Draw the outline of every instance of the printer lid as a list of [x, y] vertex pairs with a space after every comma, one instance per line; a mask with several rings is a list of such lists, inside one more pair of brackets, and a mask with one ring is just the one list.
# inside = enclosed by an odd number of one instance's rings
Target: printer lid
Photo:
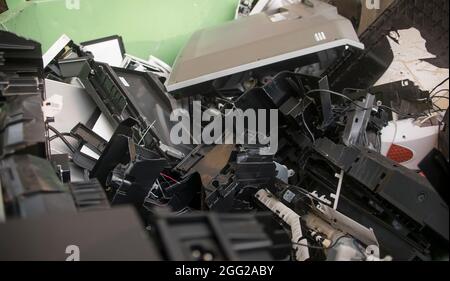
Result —
[[166, 84], [167, 90], [171, 92], [227, 76], [330, 49], [345, 46], [364, 49], [364, 45], [360, 41], [350, 21], [346, 18], [338, 14], [336, 7], [317, 0], [308, 0], [309, 4], [301, 3], [287, 6], [273, 11], [269, 11], [240, 19], [215, 27], [198, 31], [191, 38], [176, 60], [171, 74]]

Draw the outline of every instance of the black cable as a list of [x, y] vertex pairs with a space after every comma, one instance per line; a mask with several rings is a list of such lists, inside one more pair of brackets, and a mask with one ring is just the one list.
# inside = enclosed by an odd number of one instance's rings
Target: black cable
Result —
[[[78, 141], [80, 140], [75, 136], [71, 135], [73, 134], [67, 133], [61, 133], [62, 136], [63, 134], [63, 136], [72, 138]], [[57, 135], [55, 135], [49, 138], [50, 143], [51, 142], [54, 141], [54, 140], [59, 138], [59, 136]]]
[[446, 82], [448, 81], [450, 77], [447, 77], [447, 78], [435, 87], [434, 87], [432, 91], [430, 91], [430, 94], [432, 94], [432, 93]]
[[[435, 99], [437, 98], [439, 100], [443, 98], [449, 99], [449, 97], [447, 96], [437, 95], [443, 92], [449, 92], [449, 89], [442, 89], [431, 95], [430, 95], [428, 99], [427, 98], [428, 103], [432, 104], [433, 108], [433, 110], [435, 106], [438, 110], [439, 111], [443, 111], [443, 109], [438, 106], [434, 100]], [[430, 112], [430, 116], [433, 113], [431, 109], [430, 108], [429, 114]], [[445, 79], [443, 83], [445, 83], [446, 80]], [[432, 123], [431, 119], [430, 122]], [[434, 88], [433, 92], [435, 90]], [[447, 79], [448, 81], [448, 78]], [[438, 86], [439, 88], [439, 85]]]
[[[317, 93], [326, 92], [340, 97], [349, 101], [356, 106], [362, 109], [363, 110], [371, 110], [371, 108], [366, 108], [362, 106], [357, 103], [352, 99], [348, 97], [343, 94], [333, 91], [325, 89], [315, 89], [309, 91], [305, 94], [308, 98], [309, 97], [308, 95], [312, 93]], [[415, 115], [411, 114], [402, 113], [388, 106], [382, 105], [379, 106], [390, 110], [398, 115], [411, 118], [425, 116], [424, 114]], [[282, 71], [273, 77], [273, 80], [284, 74], [290, 74], [298, 76], [304, 75], [303, 74], [290, 71]], [[447, 81], [450, 79], [448, 78], [447, 78], [443, 81], [433, 89], [430, 93], [434, 93], [433, 92]], [[360, 89], [347, 88], [350, 90], [358, 90]]]
[[[371, 110], [371, 108], [366, 108], [362, 106], [357, 103], [352, 99], [348, 97], [343, 94], [333, 91], [326, 89], [313, 89], [315, 90], [311, 90], [306, 93], [305, 92], [305, 96], [311, 100], [311, 98], [309, 95], [309, 94], [317, 92], [319, 93], [326, 92], [340, 97], [349, 101], [356, 106], [362, 109], [363, 110]], [[290, 71], [282, 71], [273, 77], [272, 80], [278, 79], [277, 78], [280, 76], [284, 74], [289, 74], [297, 76], [302, 76], [303, 74]], [[349, 88], [348, 89], [359, 91], [359, 89], [355, 89]]]
[[[366, 108], [356, 103], [355, 101], [348, 97], [340, 93], [329, 90], [325, 90], [315, 89], [317, 90], [312, 90], [305, 94], [307, 95], [314, 92], [327, 92], [341, 97], [348, 100], [349, 101], [353, 104], [360, 108], [364, 110], [369, 110], [372, 108]], [[379, 105], [379, 107], [385, 108], [390, 110], [395, 113], [401, 116], [413, 118], [411, 117], [420, 117], [425, 115], [423, 114], [416, 115], [410, 114], [402, 113], [388, 106], [384, 105]]]
[[316, 246], [304, 244], [300, 243], [300, 241], [304, 240], [308, 240], [308, 238], [306, 237], [302, 237], [297, 241], [299, 242], [290, 242], [294, 245], [302, 246], [307, 247], [311, 249], [325, 250], [323, 249], [326, 249], [322, 246]]
[[306, 93], [307, 96], [312, 93], [317, 93], [326, 92], [340, 97], [345, 99], [349, 101], [356, 106], [364, 110], [369, 110], [372, 108], [366, 108], [362, 106], [357, 103], [352, 99], [340, 93], [334, 91], [323, 89], [314, 89], [316, 90], [311, 90]]
[[447, 96], [434, 96], [431, 98], [435, 99], [433, 98], [442, 99], [449, 99], [449, 97]]
[[49, 125], [47, 125], [49, 130], [50, 130], [54, 133], [55, 133], [58, 138], [60, 138], [73, 154], [74, 152], [75, 154], [76, 150], [71, 144], [65, 137], [65, 136], [56, 129], [53, 127]]
[[340, 237], [334, 241], [332, 245], [331, 245], [326, 249], [331, 249], [335, 247], [343, 238], [348, 238], [355, 239], [352, 236], [348, 235], [344, 235]]
[[[433, 102], [433, 107], [436, 107], [438, 109], [438, 113], [439, 112], [443, 111], [443, 109], [439, 107], [439, 106], [434, 103]], [[432, 114], [430, 111], [430, 116]]]
[[450, 92], [450, 89], [442, 89], [438, 91], [431, 96], [430, 99], [432, 99], [437, 95], [443, 92]]
[[[348, 238], [355, 239], [352, 236], [348, 235], [343, 235], [334, 241], [333, 244], [328, 247], [323, 247], [325, 246], [320, 247], [312, 246], [300, 243], [292, 242], [292, 244], [306, 247], [310, 248], [315, 249], [327, 250], [332, 249], [337, 246], [338, 243], [344, 238]], [[302, 240], [304, 240], [303, 238]]]
[[[307, 93], [307, 94], [311, 92], [328, 92], [335, 95], [339, 96], [350, 101], [357, 106], [363, 109], [364, 110], [370, 110], [367, 108], [365, 108], [356, 103], [350, 98], [344, 95], [343, 94], [328, 90], [313, 90]], [[380, 105], [379, 107], [382, 107], [388, 109], [397, 114], [404, 117], [408, 117], [412, 118], [413, 117], [417, 118], [418, 117], [425, 116], [425, 114], [419, 114], [417, 115], [402, 113], [388, 106], [384, 105]], [[448, 97], [444, 96], [435, 96], [438, 94], [445, 91], [449, 92], [449, 89], [442, 89], [433, 95], [430, 99], [437, 97], [441, 98], [445, 98], [449, 99]], [[447, 78], [447, 79], [440, 83], [433, 91], [446, 82], [449, 78]], [[352, 90], [356, 90], [358, 89], [354, 89], [348, 88]], [[439, 108], [441, 112], [443, 110], [438, 107]], [[437, 107], [438, 106], [434, 105], [435, 106]], [[434, 112], [429, 112], [432, 113]]]

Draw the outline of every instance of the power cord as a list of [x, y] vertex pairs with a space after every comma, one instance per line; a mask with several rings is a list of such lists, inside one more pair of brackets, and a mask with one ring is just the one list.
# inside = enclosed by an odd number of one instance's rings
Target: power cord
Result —
[[76, 153], [76, 150], [72, 145], [66, 138], [66, 137], [55, 128], [50, 125], [47, 124], [49, 130], [51, 130], [57, 137], [58, 138], [62, 140], [63, 142], [69, 149], [73, 154]]

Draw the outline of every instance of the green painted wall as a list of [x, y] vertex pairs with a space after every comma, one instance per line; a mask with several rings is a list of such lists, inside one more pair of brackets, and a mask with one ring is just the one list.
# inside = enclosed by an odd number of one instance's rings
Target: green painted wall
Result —
[[24, 2], [24, 0], [8, 0], [6, 1], [8, 5], [9, 10], [10, 9], [14, 9], [13, 10], [17, 8], [17, 7], [21, 5], [22, 2]]
[[61, 34], [65, 33], [76, 42], [81, 42], [117, 34], [123, 37], [127, 53], [146, 59], [150, 54], [156, 56], [170, 64], [172, 64], [178, 53], [194, 31], [233, 19], [238, 0], [80, 0], [80, 10], [66, 8], [66, 0], [36, 0], [29, 2], [22, 0], [8, 0], [10, 11], [0, 15], [1, 27], [18, 34], [41, 42], [45, 52]]

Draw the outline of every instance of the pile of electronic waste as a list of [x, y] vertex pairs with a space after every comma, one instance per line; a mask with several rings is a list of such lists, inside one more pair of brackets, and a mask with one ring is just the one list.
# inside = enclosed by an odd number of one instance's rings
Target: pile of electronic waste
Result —
[[[386, 35], [391, 30], [389, 13], [404, 14], [404, 1], [396, 1], [367, 32], [358, 37], [351, 22], [338, 14], [336, 8], [323, 2], [310, 0], [259, 13], [194, 34], [172, 68], [154, 57], [147, 61], [127, 55], [119, 36], [78, 44], [63, 35], [42, 58], [40, 44], [0, 30], [0, 223], [0, 260], [65, 260], [68, 245], [80, 247], [82, 260], [106, 259], [207, 261], [212, 260], [313, 260], [344, 261], [421, 260], [448, 259], [449, 222], [447, 178], [449, 170], [448, 145], [448, 111], [437, 107], [434, 100], [443, 96], [439, 91], [423, 91], [408, 80], [374, 86], [392, 60], [383, 48]], [[249, 141], [255, 134], [245, 126], [254, 121], [271, 131], [276, 124], [277, 145], [245, 142], [234, 144], [226, 143], [227, 131], [218, 135], [221, 141], [207, 144], [197, 140], [214, 119], [221, 125], [230, 110], [245, 112], [245, 119], [234, 118], [234, 127]], [[183, 124], [181, 138], [188, 142], [176, 143], [171, 132], [179, 125], [172, 117], [184, 115], [189, 122]], [[269, 120], [251, 115], [252, 110], [276, 112]], [[195, 114], [209, 117], [195, 123]]]

